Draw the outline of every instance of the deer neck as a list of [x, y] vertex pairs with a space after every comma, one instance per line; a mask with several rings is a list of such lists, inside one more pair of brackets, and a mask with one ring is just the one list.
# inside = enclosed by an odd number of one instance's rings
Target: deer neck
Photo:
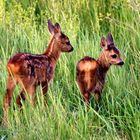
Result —
[[59, 45], [60, 45], [55, 38], [56, 37], [52, 37], [52, 38], [47, 49], [46, 50], [43, 54], [44, 55], [46, 55], [54, 66], [55, 66], [60, 56], [61, 52], [62, 51], [58, 48], [60, 48]]
[[98, 64], [98, 71], [100, 76], [104, 79], [105, 79], [107, 72], [109, 69], [111, 65], [108, 60], [108, 59], [103, 51], [100, 56], [97, 60]]

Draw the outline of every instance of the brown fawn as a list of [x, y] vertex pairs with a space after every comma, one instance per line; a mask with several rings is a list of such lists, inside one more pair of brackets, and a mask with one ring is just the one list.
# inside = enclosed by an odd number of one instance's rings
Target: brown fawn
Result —
[[7, 122], [8, 113], [8, 109], [11, 103], [13, 92], [17, 83], [18, 84], [20, 85], [21, 89], [20, 95], [17, 97], [16, 102], [19, 107], [23, 106], [22, 105], [21, 99], [25, 101], [25, 91], [27, 92], [33, 105], [35, 104], [35, 92], [37, 85], [41, 85], [42, 87], [43, 95], [46, 95], [46, 93], [48, 89], [48, 85], [49, 81], [53, 78], [56, 65], [57, 62], [60, 56], [61, 52], [69, 52], [73, 51], [73, 47], [70, 43], [69, 39], [63, 32], [62, 34], [60, 26], [57, 22], [54, 26], [49, 19], [48, 22], [48, 27], [50, 34], [51, 32], [52, 37], [48, 47], [44, 53], [43, 54], [39, 54], [19, 53], [15, 54], [9, 61], [7, 64], [8, 74], [7, 88], [6, 93], [4, 97], [4, 104], [3, 108], [4, 112], [4, 117], [2, 121]]
[[100, 45], [102, 49], [102, 51], [99, 58], [96, 61], [95, 59], [88, 56], [85, 57], [78, 62], [76, 69], [76, 80], [77, 82], [84, 99], [84, 102], [85, 100], [86, 104], [89, 104], [91, 95], [94, 92], [96, 104], [97, 103], [100, 101], [101, 97], [101, 93], [105, 83], [105, 80], [107, 72], [112, 64], [117, 65], [123, 65], [124, 63], [121, 58], [119, 50], [117, 49], [114, 43], [111, 33], [108, 33], [108, 34], [107, 38], [103, 37], [101, 39]]

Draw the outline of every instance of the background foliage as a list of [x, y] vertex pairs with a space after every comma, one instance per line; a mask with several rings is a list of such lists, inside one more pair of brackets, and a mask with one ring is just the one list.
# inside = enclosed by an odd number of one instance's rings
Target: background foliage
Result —
[[[15, 99], [20, 89], [17, 87], [13, 98], [12, 107], [10, 108], [9, 121], [9, 128], [3, 128], [2, 124], [0, 127], [0, 138], [5, 139], [75, 139], [140, 139], [140, 88], [139, 86], [140, 76], [140, 1], [138, 0], [58, 0], [60, 1], [52, 0], [1, 0], [0, 3], [0, 94], [0, 115], [2, 120], [3, 110], [2, 112], [3, 98], [6, 87], [6, 80], [7, 74], [5, 65], [10, 57], [17, 52], [42, 53], [46, 48], [49, 41], [50, 37], [47, 27], [47, 20], [51, 19], [53, 23], [58, 22], [61, 24], [62, 31], [68, 35], [74, 48], [74, 52], [62, 55], [57, 65], [54, 79], [50, 85], [48, 96], [48, 104], [47, 108], [44, 108], [43, 103], [42, 92], [39, 86], [37, 92], [37, 104], [35, 108], [33, 108], [26, 102], [24, 103], [23, 110], [19, 111], [15, 103]], [[75, 67], [78, 60], [86, 55], [93, 56], [94, 58], [98, 58], [100, 51], [100, 39], [102, 35], [106, 36], [109, 31], [112, 32], [115, 41], [122, 54], [125, 64], [122, 68], [113, 65], [108, 74], [107, 81], [102, 96], [102, 101], [98, 113], [94, 109], [94, 98], [92, 99], [90, 108], [87, 112], [85, 105], [83, 103], [80, 93], [75, 81]]]

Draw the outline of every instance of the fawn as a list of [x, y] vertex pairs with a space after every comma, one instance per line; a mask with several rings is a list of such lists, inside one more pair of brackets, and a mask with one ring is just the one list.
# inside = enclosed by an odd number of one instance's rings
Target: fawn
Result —
[[111, 33], [108, 33], [108, 34], [107, 38], [103, 37], [101, 39], [100, 46], [102, 49], [102, 51], [99, 58], [96, 61], [95, 59], [88, 56], [85, 57], [78, 62], [76, 68], [76, 80], [77, 82], [84, 99], [85, 103], [88, 104], [90, 103], [90, 98], [92, 93], [94, 93], [96, 103], [98, 104], [101, 98], [101, 93], [105, 83], [105, 80], [107, 72], [112, 64], [117, 65], [123, 65], [124, 63], [121, 58], [119, 50], [117, 49], [114, 43]]
[[4, 97], [4, 103], [3, 107], [4, 113], [4, 119], [3, 117], [4, 122], [7, 122], [8, 110], [9, 106], [10, 106], [13, 93], [16, 84], [20, 84], [21, 90], [20, 95], [17, 97], [16, 102], [19, 107], [23, 106], [22, 105], [21, 100], [25, 100], [25, 90], [28, 93], [32, 104], [34, 105], [35, 103], [35, 92], [37, 85], [41, 85], [42, 87], [43, 95], [46, 95], [46, 93], [48, 89], [48, 85], [49, 81], [53, 78], [56, 65], [57, 62], [60, 56], [61, 52], [69, 52], [73, 51], [73, 47], [70, 43], [69, 39], [63, 32], [62, 34], [60, 26], [57, 22], [54, 26], [49, 19], [48, 21], [48, 27], [50, 34], [51, 32], [52, 37], [47, 49], [46, 50], [43, 54], [39, 54], [19, 53], [15, 54], [9, 61], [7, 64], [8, 74], [7, 88], [6, 93]]

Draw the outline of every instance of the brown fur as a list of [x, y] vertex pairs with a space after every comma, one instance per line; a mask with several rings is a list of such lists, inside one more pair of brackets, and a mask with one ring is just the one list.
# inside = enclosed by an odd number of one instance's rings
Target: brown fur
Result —
[[[98, 103], [101, 97], [101, 93], [105, 83], [105, 80], [107, 72], [112, 64], [121, 65], [123, 65], [123, 62], [121, 58], [120, 59], [120, 54], [119, 50], [115, 47], [111, 33], [109, 33], [106, 40], [104, 37], [102, 37], [101, 42], [101, 46], [103, 49], [102, 54], [101, 52], [100, 56], [96, 61], [95, 59], [88, 56], [85, 57], [78, 62], [76, 69], [76, 79], [81, 92], [83, 96], [84, 100], [87, 104], [89, 104], [90, 98], [92, 93], [96, 94], [95, 95], [96, 102]], [[113, 58], [114, 57], [116, 58]]]
[[61, 32], [61, 28], [57, 22], [54, 26], [49, 19], [48, 22], [48, 28], [51, 34], [52, 34], [52, 38], [46, 51], [42, 54], [35, 54], [37, 55], [26, 53], [18, 53], [13, 56], [9, 61], [7, 64], [8, 76], [6, 93], [4, 97], [4, 103], [3, 107], [4, 113], [4, 117], [3, 119], [4, 123], [7, 123], [8, 108], [10, 106], [13, 93], [16, 84], [20, 84], [21, 90], [20, 95], [18, 96], [16, 101], [19, 107], [23, 106], [21, 105], [21, 99], [25, 100], [26, 99], [25, 95], [25, 91], [28, 93], [32, 104], [35, 104], [35, 92], [37, 85], [41, 85], [43, 93], [45, 96], [48, 89], [48, 84], [49, 82], [53, 77], [56, 65], [57, 62], [60, 56], [61, 52], [69, 52], [73, 50], [73, 48], [70, 43], [68, 37]]

